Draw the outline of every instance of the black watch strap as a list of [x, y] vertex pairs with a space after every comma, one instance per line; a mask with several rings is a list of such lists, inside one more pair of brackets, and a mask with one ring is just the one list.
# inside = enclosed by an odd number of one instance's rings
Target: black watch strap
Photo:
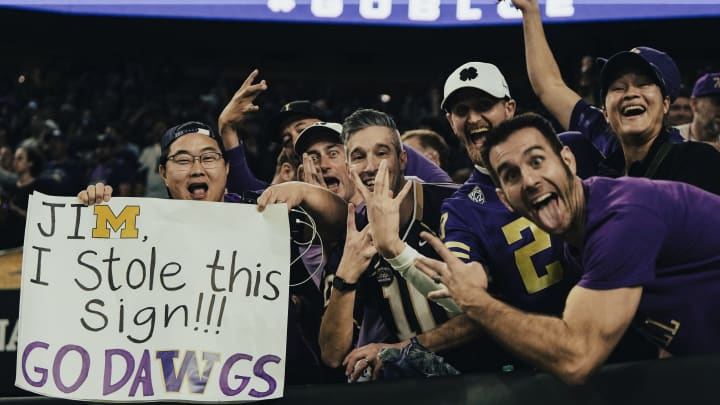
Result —
[[340, 277], [336, 275], [335, 275], [332, 282], [332, 286], [339, 291], [352, 291], [356, 289], [357, 287], [357, 283], [349, 283]]

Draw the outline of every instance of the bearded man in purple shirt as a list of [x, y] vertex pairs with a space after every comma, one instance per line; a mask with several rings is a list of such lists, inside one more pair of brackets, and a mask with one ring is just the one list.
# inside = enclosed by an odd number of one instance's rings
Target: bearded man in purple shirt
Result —
[[509, 208], [528, 218], [542, 229], [566, 241], [567, 253], [582, 267], [583, 275], [567, 298], [562, 318], [524, 313], [486, 294], [487, 278], [477, 263], [464, 264], [431, 235], [425, 235], [446, 263], [421, 258], [416, 265], [427, 274], [439, 277], [448, 290], [432, 293], [431, 298], [450, 297], [487, 332], [523, 358], [569, 383], [582, 383], [602, 365], [630, 324], [658, 346], [660, 355], [680, 355], [716, 352], [720, 331], [720, 251], [715, 232], [720, 224], [720, 197], [684, 183], [633, 178], [591, 178], [583, 181], [575, 175], [575, 159], [571, 151], [560, 143], [548, 121], [536, 114], [524, 114], [499, 125], [488, 138], [483, 150], [483, 158], [499, 186], [498, 195]]

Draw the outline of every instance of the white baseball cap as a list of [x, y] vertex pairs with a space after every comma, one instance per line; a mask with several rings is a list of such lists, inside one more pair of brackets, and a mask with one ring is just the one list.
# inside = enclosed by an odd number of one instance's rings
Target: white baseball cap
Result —
[[440, 107], [445, 111], [445, 105], [449, 97], [458, 90], [466, 88], [474, 88], [485, 92], [496, 98], [511, 98], [508, 85], [504, 77], [498, 68], [492, 64], [480, 62], [468, 62], [457, 68], [446, 80], [444, 87], [444, 97]]
[[298, 155], [302, 155], [311, 145], [314, 140], [323, 137], [331, 140], [339, 144], [343, 144], [342, 133], [343, 128], [341, 124], [332, 122], [316, 122], [303, 130], [299, 135], [294, 146], [295, 151]]

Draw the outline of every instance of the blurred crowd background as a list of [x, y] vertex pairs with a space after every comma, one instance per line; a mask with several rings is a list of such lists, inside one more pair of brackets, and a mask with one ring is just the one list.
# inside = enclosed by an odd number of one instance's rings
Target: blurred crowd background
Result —
[[[521, 25], [480, 26], [473, 28], [426, 28], [256, 23], [183, 19], [149, 19], [51, 14], [0, 8], [0, 172], [1, 226], [0, 249], [21, 246], [28, 192], [35, 190], [58, 195], [74, 195], [85, 186], [101, 180], [113, 185], [116, 196], [167, 196], [156, 172], [160, 137], [166, 128], [189, 119], [217, 124], [217, 116], [250, 71], [257, 67], [270, 88], [256, 100], [261, 108], [243, 135], [250, 166], [259, 179], [271, 180], [281, 140], [266, 129], [269, 118], [291, 100], [309, 99], [327, 113], [327, 120], [339, 121], [359, 107], [375, 108], [393, 114], [401, 131], [429, 127], [443, 136], [449, 147], [444, 169], [458, 182], [463, 182], [471, 163], [451, 132], [439, 107], [444, 77], [457, 66], [471, 59], [496, 64], [506, 75], [520, 111], [544, 111], [530, 88], [525, 69]], [[644, 44], [668, 52], [682, 69], [684, 84], [689, 87], [703, 72], [720, 70], [714, 38], [720, 34], [720, 18], [687, 20], [632, 21], [585, 24], [548, 24], [546, 28], [552, 48], [569, 85], [594, 104], [595, 58]]]

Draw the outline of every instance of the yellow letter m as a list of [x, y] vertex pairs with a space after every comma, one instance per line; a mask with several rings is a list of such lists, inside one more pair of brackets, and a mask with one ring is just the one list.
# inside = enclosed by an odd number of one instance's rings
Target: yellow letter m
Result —
[[96, 217], [96, 226], [92, 231], [92, 238], [110, 238], [110, 232], [108, 225], [116, 232], [124, 225], [123, 229], [120, 233], [120, 238], [138, 238], [138, 230], [136, 227], [136, 218], [140, 212], [140, 206], [126, 206], [117, 217], [116, 217], [108, 205], [94, 205], [94, 213]]

